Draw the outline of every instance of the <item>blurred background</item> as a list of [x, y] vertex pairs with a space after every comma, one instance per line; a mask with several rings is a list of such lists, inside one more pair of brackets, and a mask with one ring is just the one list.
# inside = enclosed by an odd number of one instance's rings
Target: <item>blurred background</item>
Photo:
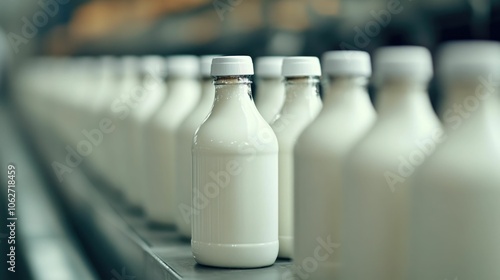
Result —
[[67, 56], [170, 54], [247, 54], [253, 57], [267, 55], [320, 55], [327, 50], [344, 49], [359, 49], [369, 51], [383, 45], [415, 44], [426, 46], [432, 50], [443, 41], [458, 39], [499, 39], [500, 0], [308, 0], [97, 0], [93, 1], [75, 0], [49, 0], [27, 1], [1, 0], [0, 25], [4, 34], [3, 48], [9, 52], [8, 58], [14, 68], [27, 58], [38, 55]]
[[[222, 54], [229, 55], [242, 54], [254, 57], [269, 55], [309, 55], [320, 56], [324, 51], [344, 49], [372, 51], [380, 46], [416, 44], [428, 47], [433, 53], [442, 42], [459, 39], [500, 39], [500, 0], [258, 0], [38, 0], [34, 1], [0, 0], [0, 110], [0, 138], [2, 166], [2, 177], [7, 162], [31, 162], [35, 148], [19, 149], [18, 144], [24, 142], [30, 147], [30, 135], [16, 125], [19, 120], [12, 98], [11, 85], [19, 69], [33, 58], [41, 56], [66, 57], [121, 55]], [[39, 192], [38, 185], [53, 184], [54, 178], [48, 175], [49, 168], [38, 168], [34, 162], [32, 169], [27, 167], [19, 180], [29, 191], [18, 202], [30, 206], [23, 210], [25, 226], [18, 229], [20, 243], [17, 279], [123, 279], [123, 268], [118, 261], [112, 265], [99, 263], [74, 225], [76, 216], [65, 213], [65, 205], [58, 202], [59, 195], [50, 191]], [[2, 215], [0, 237], [0, 279], [16, 279], [6, 268], [7, 234], [4, 225], [6, 219]], [[54, 240], [55, 247], [47, 246], [51, 242], [32, 243], [32, 235], [46, 237], [47, 226], [58, 231]], [[433, 105], [438, 108], [440, 99], [435, 81], [429, 89]], [[6, 193], [2, 190], [1, 213], [6, 216]], [[20, 134], [20, 138], [6, 138], [13, 130]], [[1, 177], [1, 187], [5, 187], [6, 178]], [[50, 271], [59, 273], [56, 278]]]

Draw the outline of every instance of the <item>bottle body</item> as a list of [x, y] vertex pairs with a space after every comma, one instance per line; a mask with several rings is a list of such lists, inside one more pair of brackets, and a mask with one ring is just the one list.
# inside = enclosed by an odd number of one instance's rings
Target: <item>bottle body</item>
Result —
[[136, 145], [134, 126], [134, 119], [145, 103], [147, 103], [150, 96], [150, 90], [146, 89], [140, 76], [138, 69], [134, 69], [130, 77], [125, 77], [126, 80], [123, 86], [123, 94], [120, 100], [116, 103], [115, 108], [120, 108], [120, 130], [121, 137], [115, 145], [119, 145], [121, 148], [118, 153], [120, 164], [124, 165], [122, 172], [121, 179], [127, 201], [130, 205], [136, 209], [140, 209], [142, 205], [142, 191], [140, 186], [136, 185], [137, 177], [136, 165], [137, 161], [135, 149]]
[[195, 79], [187, 78], [172, 78], [167, 81], [168, 89], [168, 94], [164, 103], [152, 119], [148, 126], [148, 131], [147, 135], [149, 144], [147, 151], [147, 155], [151, 160], [148, 168], [150, 173], [148, 183], [145, 192], [147, 201], [145, 206], [147, 215], [149, 220], [156, 223], [173, 225], [175, 222], [175, 171], [176, 135], [178, 127], [184, 119], [191, 111], [198, 102], [200, 93], [199, 84]]
[[383, 86], [379, 93], [378, 108], [379, 116], [377, 121], [361, 142], [357, 144], [349, 154], [346, 163], [346, 178], [343, 188], [343, 210], [341, 240], [344, 250], [341, 250], [341, 260], [342, 264], [341, 279], [372, 279], [376, 280], [393, 279], [403, 279], [408, 262], [407, 255], [408, 251], [409, 187], [409, 180], [414, 171], [434, 150], [435, 146], [427, 145], [432, 138], [442, 133], [440, 124], [431, 107], [424, 85], [418, 83], [403, 81], [394, 81]]
[[[112, 177], [110, 182], [128, 199], [129, 192], [127, 188], [129, 185], [127, 181], [128, 177], [127, 173], [129, 164], [127, 162], [127, 155], [122, 151], [127, 151], [128, 140], [128, 136], [124, 122], [130, 115], [130, 108], [127, 102], [130, 102], [130, 95], [136, 83], [133, 73], [123, 70], [126, 73], [120, 73], [116, 87], [114, 96], [108, 109], [109, 118], [115, 126], [114, 132], [110, 136], [109, 143], [106, 147], [110, 152], [110, 163]], [[126, 64], [124, 60], [122, 63], [124, 69]]]
[[142, 208], [146, 202], [144, 191], [145, 185], [148, 180], [147, 176], [146, 155], [147, 143], [145, 137], [145, 126], [150, 119], [163, 103], [166, 97], [166, 86], [161, 77], [152, 75], [149, 72], [142, 80], [141, 86], [142, 96], [138, 101], [136, 106], [132, 111], [130, 119], [128, 123], [129, 127], [129, 138], [131, 142], [131, 146], [130, 153], [133, 157], [129, 160], [133, 167], [130, 173], [132, 175], [129, 180], [132, 185], [130, 189], [130, 196], [133, 204]]
[[345, 157], [355, 143], [365, 134], [375, 121], [376, 115], [365, 87], [367, 78], [350, 78], [344, 77], [333, 80], [324, 99], [324, 107], [316, 119], [306, 128], [297, 141], [294, 152], [294, 190], [295, 194], [294, 205], [294, 265], [303, 267], [307, 258], [313, 255], [319, 244], [317, 238], [331, 244], [331, 248], [322, 253], [317, 270], [310, 273], [310, 279], [325, 279], [338, 277], [339, 260], [342, 201], [342, 184], [343, 166]]
[[[101, 123], [105, 123], [109, 119], [109, 115], [106, 115], [114, 97], [112, 93], [116, 88], [114, 87], [116, 78], [112, 68], [114, 61], [110, 58], [102, 58], [102, 61], [100, 77], [97, 84], [97, 93], [91, 111], [91, 125], [95, 128], [101, 128]], [[105, 149], [107, 144], [108, 146], [110, 137], [109, 133], [104, 133], [101, 143], [95, 147], [94, 158], [94, 163], [95, 173], [109, 182], [109, 178], [110, 172], [109, 173], [110, 166], [108, 163], [110, 160], [109, 149]], [[115, 131], [111, 128], [110, 134]]]
[[278, 143], [272, 130], [258, 112], [250, 96], [249, 82], [247, 78], [222, 79], [230, 84], [216, 85], [216, 95], [213, 108], [209, 116], [196, 132], [193, 145], [193, 187], [192, 216], [192, 248], [194, 257], [198, 263], [211, 266], [244, 268], [268, 266], [274, 263], [278, 252]]
[[280, 251], [279, 256], [283, 258], [291, 258], [293, 254], [293, 205], [294, 197], [293, 193], [294, 183], [294, 169], [293, 152], [295, 144], [302, 131], [310, 124], [318, 114], [322, 107], [321, 100], [319, 96], [318, 87], [319, 79], [316, 77], [301, 77], [297, 78], [287, 78], [286, 82], [286, 98], [283, 107], [275, 120], [271, 125], [277, 137], [280, 149], [279, 150], [279, 213]]
[[190, 115], [183, 121], [178, 130], [177, 141], [178, 148], [177, 153], [177, 173], [176, 190], [177, 194], [176, 209], [176, 223], [179, 233], [185, 237], [191, 238], [191, 215], [190, 211], [192, 198], [192, 147], [194, 135], [196, 131], [208, 115], [213, 105], [215, 90], [212, 78], [206, 78], [201, 81], [202, 94], [199, 103]]
[[500, 132], [497, 127], [500, 116], [500, 101], [498, 97], [498, 86], [490, 84], [486, 87], [479, 82], [467, 83], [463, 80], [455, 82], [455, 89], [451, 90], [449, 109], [463, 105], [461, 113], [456, 111], [444, 120], [446, 131], [443, 142], [416, 175], [415, 183], [412, 189], [412, 220], [411, 265], [408, 279], [430, 279], [443, 276], [450, 278], [499, 279], [500, 271], [495, 263], [500, 256], [498, 241], [500, 230], [496, 221], [499, 209], [498, 200], [500, 193], [500, 176], [498, 172], [500, 161]]

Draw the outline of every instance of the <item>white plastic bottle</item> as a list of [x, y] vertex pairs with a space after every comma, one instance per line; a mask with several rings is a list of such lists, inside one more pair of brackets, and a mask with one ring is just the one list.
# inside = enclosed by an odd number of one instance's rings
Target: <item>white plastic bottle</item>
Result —
[[201, 87], [201, 97], [199, 102], [195, 108], [183, 122], [179, 127], [177, 135], [177, 141], [176, 166], [177, 170], [176, 191], [176, 225], [179, 233], [185, 237], [191, 238], [191, 222], [192, 178], [192, 146], [194, 134], [196, 130], [210, 113], [214, 102], [215, 89], [211, 75], [211, 67], [212, 59], [218, 56], [210, 55], [200, 57]]
[[136, 206], [143, 207], [146, 202], [145, 200], [144, 187], [148, 180], [147, 175], [146, 158], [146, 148], [148, 145], [145, 138], [145, 126], [147, 122], [163, 103], [166, 97], [166, 93], [167, 89], [164, 82], [166, 75], [166, 67], [165, 58], [158, 56], [146, 56], [140, 59], [138, 75], [139, 77], [139, 83], [135, 91], [136, 98], [132, 104], [134, 106], [131, 110], [131, 114], [127, 121], [129, 137], [131, 144], [130, 150], [128, 154], [132, 156], [129, 160], [132, 165], [133, 172], [130, 172], [130, 178], [129, 180], [132, 185], [129, 189], [131, 202]]
[[193, 145], [193, 178], [192, 249], [195, 260], [201, 264], [212, 266], [234, 268], [249, 268], [273, 265], [278, 253], [278, 144], [273, 131], [257, 110], [251, 97], [250, 77], [253, 73], [252, 59], [247, 56], [227, 56], [213, 59], [211, 72], [215, 79], [215, 97], [213, 109], [208, 117], [196, 132]]
[[255, 104], [260, 113], [267, 122], [272, 123], [282, 108], [285, 98], [285, 90], [282, 76], [281, 75], [282, 62], [284, 57], [272, 56], [267, 57], [259, 57], [256, 61], [256, 91]]
[[[324, 54], [322, 59], [323, 71], [325, 77], [326, 89], [324, 95], [324, 106], [318, 116], [302, 133], [296, 143], [294, 155], [294, 203], [294, 263], [297, 268], [301, 269], [308, 275], [308, 279], [337, 279], [339, 266], [339, 254], [342, 202], [342, 184], [343, 166], [346, 155], [352, 147], [372, 126], [376, 118], [376, 114], [369, 97], [366, 86], [371, 73], [370, 55], [362, 51], [332, 51]], [[322, 240], [326, 243], [335, 244], [328, 248], [323, 248], [318, 254], [321, 259], [316, 270], [308, 273], [308, 258], [315, 255], [316, 249], [320, 244], [318, 240]]]
[[175, 161], [176, 147], [176, 135], [178, 127], [199, 101], [200, 95], [200, 88], [198, 79], [199, 73], [199, 61], [198, 57], [189, 55], [182, 55], [178, 56], [172, 56], [167, 58], [167, 70], [168, 76], [167, 81], [168, 93], [164, 103], [149, 123], [147, 130], [147, 135], [149, 144], [146, 156], [149, 157], [149, 165], [146, 166], [150, 173], [147, 183], [144, 188], [145, 198], [145, 208], [148, 219], [152, 222], [162, 224], [174, 225], [176, 212], [175, 195], [176, 165]]
[[412, 188], [412, 232], [410, 274], [406, 279], [418, 280], [423, 279], [474, 279], [491, 280], [500, 279], [500, 268], [497, 263], [500, 258], [500, 227], [498, 221], [500, 213], [500, 131], [499, 127], [500, 113], [500, 43], [491, 41], [460, 41], [446, 44], [440, 51], [438, 58], [438, 72], [447, 100], [443, 109], [445, 135], [439, 139], [442, 143], [417, 173]]
[[110, 105], [110, 118], [115, 128], [113, 132], [109, 134], [110, 138], [108, 147], [112, 153], [111, 162], [113, 176], [112, 183], [121, 191], [127, 202], [134, 206], [138, 206], [131, 197], [131, 188], [135, 187], [130, 180], [131, 173], [133, 173], [133, 168], [130, 162], [131, 142], [129, 137], [130, 133], [129, 126], [127, 126], [133, 106], [136, 104], [132, 102], [132, 94], [135, 94], [135, 90], [139, 83], [138, 70], [139, 57], [131, 56], [124, 56], [121, 60], [117, 88], [114, 93], [114, 97]]
[[99, 123], [100, 126], [106, 127], [109, 132], [104, 137], [102, 143], [96, 151], [99, 163], [99, 167], [102, 171], [101, 174], [106, 182], [113, 188], [119, 191], [123, 190], [118, 182], [116, 170], [116, 157], [117, 151], [115, 148], [115, 141], [116, 135], [121, 133], [117, 130], [121, 123], [115, 118], [115, 114], [111, 111], [115, 104], [116, 100], [120, 100], [121, 95], [120, 88], [120, 83], [122, 79], [124, 70], [123, 64], [123, 59], [108, 57], [103, 58], [103, 67], [102, 82], [99, 87], [99, 94], [103, 99], [95, 109], [95, 123]]
[[404, 271], [407, 264], [409, 194], [408, 181], [413, 172], [435, 148], [427, 144], [435, 134], [442, 133], [440, 124], [431, 106], [427, 91], [427, 85], [432, 76], [432, 58], [427, 48], [412, 46], [380, 48], [374, 55], [374, 80], [377, 91], [376, 107], [378, 114], [378, 118], [371, 130], [351, 151], [347, 159], [345, 174], [346, 181], [343, 187], [343, 211], [341, 235], [341, 279], [347, 280], [358, 279], [384, 280], [393, 279], [404, 279]]
[[108, 113], [114, 98], [113, 92], [116, 88], [117, 72], [116, 74], [117, 63], [117, 59], [111, 56], [104, 56], [99, 59], [99, 68], [98, 72], [99, 78], [96, 82], [96, 97], [93, 101], [90, 112], [91, 116], [89, 121], [92, 126], [96, 128], [104, 128], [106, 133], [103, 136], [101, 143], [95, 147], [94, 154], [95, 168], [98, 175], [108, 181], [110, 181], [109, 177], [111, 168], [110, 161], [109, 149], [105, 149], [109, 143], [111, 135], [114, 131], [113, 123], [110, 123], [110, 119]]
[[284, 258], [292, 258], [293, 252], [293, 206], [294, 170], [293, 153], [295, 144], [302, 131], [316, 118], [322, 107], [322, 103], [319, 94], [319, 84], [321, 73], [321, 67], [318, 57], [288, 57], [283, 60], [282, 70], [282, 74], [285, 78], [285, 102], [276, 119], [271, 125], [277, 137], [279, 145], [279, 236], [280, 244], [279, 257]]

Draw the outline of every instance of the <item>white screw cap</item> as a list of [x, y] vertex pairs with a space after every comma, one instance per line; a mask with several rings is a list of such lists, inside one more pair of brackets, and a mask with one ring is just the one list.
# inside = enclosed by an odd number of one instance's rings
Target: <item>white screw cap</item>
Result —
[[323, 70], [325, 74], [333, 76], [360, 76], [367, 77], [371, 76], [371, 65], [370, 56], [367, 52], [361, 51], [330, 51], [323, 54], [322, 58]]
[[487, 79], [489, 75], [495, 75], [497, 78], [500, 74], [500, 43], [492, 41], [479, 41], [459, 41], [447, 43], [442, 46], [438, 54], [438, 71], [441, 76], [445, 78], [453, 77], [476, 76], [483, 76]]
[[319, 59], [317, 57], [309, 56], [297, 56], [293, 57], [288, 57], [284, 58], [282, 68], [282, 76], [287, 77], [315, 76], [321, 76], [321, 67]]
[[223, 57], [217, 57], [212, 60], [211, 73], [212, 76], [232, 76], [249, 75], [253, 75], [254, 73], [252, 60], [250, 56], [225, 56]]
[[261, 77], [276, 78], [281, 77], [282, 66], [284, 57], [280, 56], [264, 56], [266, 57], [261, 57], [257, 58], [256, 63], [256, 75], [257, 77]]
[[177, 55], [175, 56], [171, 56], [167, 57], [166, 68], [167, 66], [167, 71], [169, 76], [180, 77], [198, 77], [200, 69], [199, 60], [197, 56], [191, 55]]
[[217, 57], [221, 57], [221, 55], [205, 55], [200, 57], [200, 63], [201, 75], [204, 77], [210, 77], [211, 75], [211, 68], [212, 60]]
[[431, 55], [427, 48], [418, 46], [399, 46], [395, 47], [384, 47], [377, 50], [374, 56], [374, 80], [375, 84], [379, 84], [388, 78], [408, 78], [427, 83], [432, 78], [433, 74], [432, 60]]

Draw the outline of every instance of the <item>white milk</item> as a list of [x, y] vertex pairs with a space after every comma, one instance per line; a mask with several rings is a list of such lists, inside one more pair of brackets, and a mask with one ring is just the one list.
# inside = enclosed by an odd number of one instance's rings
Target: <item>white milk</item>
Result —
[[319, 95], [319, 78], [321, 75], [321, 66], [318, 58], [314, 57], [289, 57], [284, 59], [282, 69], [282, 74], [285, 78], [285, 92], [286, 98], [283, 107], [275, 120], [271, 125], [276, 135], [279, 145], [279, 237], [280, 244], [279, 257], [284, 258], [291, 258], [293, 253], [293, 201], [294, 175], [293, 150], [297, 139], [305, 128], [313, 121], [320, 111], [322, 107], [322, 103]]
[[213, 80], [210, 75], [212, 59], [217, 56], [211, 55], [200, 57], [201, 82], [201, 97], [199, 102], [195, 108], [183, 122], [179, 127], [177, 135], [177, 152], [176, 156], [177, 160], [176, 200], [176, 225], [180, 234], [187, 238], [191, 238], [191, 222], [192, 166], [192, 148], [194, 133], [211, 111], [214, 102], [215, 88], [213, 84]]
[[423, 47], [406, 46], [380, 48], [374, 55], [374, 79], [377, 90], [376, 106], [378, 114], [378, 118], [374, 125], [361, 142], [356, 145], [348, 156], [343, 189], [343, 211], [341, 235], [341, 279], [347, 280], [358, 279], [384, 280], [393, 279], [403, 279], [408, 247], [408, 207], [409, 194], [408, 181], [415, 168], [423, 162], [428, 154], [432, 153], [433, 149], [422, 151], [425, 143], [435, 134], [441, 133], [440, 124], [431, 106], [427, 91], [427, 85], [432, 75], [432, 63], [430, 53]]
[[282, 76], [281, 75], [282, 62], [284, 57], [277, 57], [272, 56], [268, 57], [261, 57], [257, 58], [256, 63], [255, 72], [257, 80], [256, 83], [256, 91], [255, 104], [260, 113], [268, 123], [272, 123], [282, 108], [285, 98], [285, 90]]
[[[342, 199], [342, 184], [343, 166], [346, 155], [352, 147], [368, 130], [376, 119], [376, 114], [366, 89], [367, 79], [371, 74], [370, 57], [368, 53], [359, 51], [332, 51], [324, 54], [322, 61], [326, 85], [323, 108], [316, 119], [306, 128], [300, 136], [295, 147], [294, 160], [294, 170], [295, 174], [294, 185], [295, 198], [294, 209], [294, 264], [299, 267], [307, 267], [307, 259], [315, 254], [319, 256], [318, 268], [310, 273], [306, 272], [310, 279], [334, 279], [338, 277]], [[316, 248], [321, 245], [319, 239], [330, 245], [329, 249], [322, 249], [318, 253]]]
[[443, 108], [445, 133], [436, 143], [442, 142], [435, 152], [424, 164], [416, 175], [412, 189], [412, 232], [410, 274], [406, 279], [476, 279], [489, 280], [500, 279], [500, 268], [497, 263], [500, 258], [500, 225], [498, 221], [500, 210], [500, 131], [499, 127], [500, 115], [499, 85], [500, 71], [500, 46], [498, 42], [476, 41], [447, 43], [441, 50], [438, 57], [438, 69], [447, 100]]
[[192, 249], [195, 260], [201, 264], [212, 266], [234, 268], [249, 268], [273, 265], [278, 253], [278, 144], [273, 131], [259, 113], [252, 100], [249, 76], [253, 75], [253, 66], [250, 56], [230, 56], [213, 59], [211, 75], [215, 77], [215, 97], [213, 109], [208, 117], [196, 132], [193, 147], [193, 178]]
[[175, 191], [176, 169], [175, 155], [176, 153], [176, 136], [178, 127], [189, 113], [194, 109], [200, 98], [200, 88], [198, 80], [199, 70], [199, 59], [195, 56], [184, 55], [186, 56], [172, 56], [167, 59], [167, 69], [168, 77], [167, 82], [168, 94], [162, 106], [148, 124], [147, 128], [148, 148], [145, 155], [150, 158], [150, 163], [147, 167], [149, 175], [147, 182], [144, 188], [145, 200], [145, 208], [148, 219], [153, 222], [172, 225], [175, 224], [176, 207], [175, 202]]

